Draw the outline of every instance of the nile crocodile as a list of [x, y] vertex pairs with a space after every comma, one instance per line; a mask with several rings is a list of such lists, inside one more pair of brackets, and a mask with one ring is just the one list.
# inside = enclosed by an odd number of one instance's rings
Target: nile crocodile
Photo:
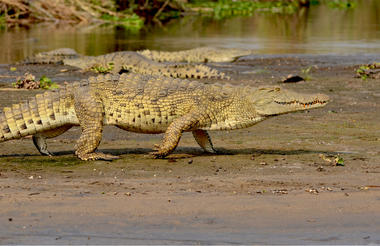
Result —
[[229, 78], [225, 74], [216, 70], [201, 64], [198, 65], [194, 64], [167, 64], [155, 62], [135, 52], [129, 51], [122, 51], [94, 57], [92, 56], [84, 56], [72, 59], [63, 59], [63, 64], [73, 66], [86, 70], [96, 67], [103, 67], [112, 66], [112, 73], [119, 73], [123, 71], [128, 71], [136, 73], [154, 75], [160, 75], [177, 78]]
[[34, 55], [26, 58], [20, 62], [18, 63], [23, 64], [63, 64], [63, 60], [66, 59], [70, 59], [79, 58], [80, 56], [76, 51], [70, 48], [60, 48], [58, 49], [57, 49], [45, 52], [41, 52]]
[[224, 62], [231, 62], [242, 56], [246, 56], [252, 54], [252, 51], [244, 49], [223, 48], [203, 47], [191, 49], [190, 50], [176, 51], [168, 52], [170, 51], [162, 51], [148, 50], [136, 51], [140, 54], [152, 60], [160, 62], [187, 62], [191, 63]]
[[39, 53], [32, 57], [26, 59], [21, 63], [28, 64], [33, 64], [40, 63], [45, 64], [54, 63], [68, 65], [80, 68], [84, 70], [89, 70], [93, 68], [102, 68], [106, 70], [108, 68], [111, 73], [132, 72], [144, 74], [157, 75], [179, 78], [229, 78], [225, 74], [207, 66], [200, 64], [183, 64], [179, 63], [173, 64], [167, 64], [161, 63], [151, 60], [140, 54], [132, 51], [127, 51], [115, 52], [98, 56], [83, 56], [78, 54], [75, 50], [67, 48], [60, 49]]
[[45, 139], [60, 135], [72, 127], [77, 125], [81, 127], [82, 133], [77, 143], [75, 153], [81, 160], [113, 159], [118, 157], [102, 153], [95, 152], [101, 140], [103, 125], [114, 125], [124, 130], [149, 134], [165, 133], [162, 142], [152, 154], [157, 158], [165, 157], [175, 149], [183, 132], [191, 131], [197, 143], [206, 151], [215, 152], [207, 130], [229, 130], [249, 127], [271, 116], [297, 111], [321, 107], [327, 104], [328, 100], [327, 96], [320, 94], [311, 95], [295, 93], [278, 87], [264, 88], [257, 88], [227, 85], [205, 84], [193, 81], [130, 73], [119, 75], [102, 75], [68, 85], [63, 89], [38, 94], [27, 102], [4, 108], [0, 116], [0, 142], [32, 135], [35, 145], [42, 154], [51, 154], [47, 151]]

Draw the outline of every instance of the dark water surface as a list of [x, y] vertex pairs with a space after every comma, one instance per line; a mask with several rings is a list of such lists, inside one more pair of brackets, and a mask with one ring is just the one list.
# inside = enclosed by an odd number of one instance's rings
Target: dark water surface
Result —
[[259, 54], [268, 54], [301, 53], [317, 54], [336, 53], [342, 54], [371, 53], [380, 53], [380, 0], [357, 0], [353, 9], [337, 9], [322, 5], [305, 8], [293, 15], [258, 13], [251, 17], [236, 17], [220, 20], [216, 20], [211, 17], [190, 16], [167, 23], [163, 28], [157, 28], [147, 27], [139, 31], [127, 30], [119, 27], [109, 26], [79, 26], [43, 24], [36, 25], [29, 28], [16, 28], [0, 30], [0, 41], [2, 48], [0, 52], [0, 63], [11, 63], [38, 52], [64, 47], [74, 48], [80, 53], [90, 55], [97, 55], [120, 50], [156, 49], [161, 50], [179, 50], [203, 46], [235, 47], [253, 49]]

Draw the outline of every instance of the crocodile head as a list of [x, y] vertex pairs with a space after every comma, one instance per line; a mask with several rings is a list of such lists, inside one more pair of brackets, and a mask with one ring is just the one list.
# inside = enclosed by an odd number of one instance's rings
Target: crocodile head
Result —
[[329, 101], [329, 97], [325, 95], [321, 94], [306, 94], [298, 93], [280, 88], [281, 87], [274, 87], [272, 88], [259, 88], [253, 92], [253, 96], [254, 106], [258, 114], [263, 116], [267, 116], [283, 114], [291, 112], [305, 110], [322, 107], [326, 105]]
[[95, 59], [91, 60], [92, 59], [85, 59], [88, 57], [79, 57], [81, 58], [69, 59], [64, 59], [62, 64], [70, 66], [77, 67], [84, 70], [89, 69], [95, 65], [97, 63]]

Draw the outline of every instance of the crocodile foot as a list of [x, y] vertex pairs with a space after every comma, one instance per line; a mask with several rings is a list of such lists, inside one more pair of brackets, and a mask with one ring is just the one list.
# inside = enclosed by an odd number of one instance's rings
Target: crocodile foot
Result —
[[41, 150], [38, 151], [42, 154], [40, 155], [47, 156], [53, 156], [55, 155], [46, 149], [45, 150], [41, 149]]
[[159, 159], [166, 157], [169, 153], [165, 151], [156, 151], [148, 153], [154, 157], [152, 158]]
[[154, 151], [149, 153], [151, 155], [156, 159], [160, 159], [165, 157], [171, 153], [172, 151], [170, 150], [161, 148], [159, 144], [155, 144], [153, 148]]

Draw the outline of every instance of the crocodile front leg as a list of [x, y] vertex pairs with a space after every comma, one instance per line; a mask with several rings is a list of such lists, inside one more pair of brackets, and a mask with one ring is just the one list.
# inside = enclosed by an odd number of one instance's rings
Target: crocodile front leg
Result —
[[75, 94], [75, 110], [80, 126], [82, 130], [82, 133], [77, 143], [76, 148], [75, 154], [82, 160], [95, 160], [99, 159], [106, 160], [111, 160], [116, 159], [119, 157], [111, 155], [102, 153], [95, 152], [101, 140], [102, 136], [104, 111], [101, 102], [97, 102], [95, 97], [85, 88], [87, 90], [78, 90]]
[[155, 158], [162, 158], [170, 154], [177, 146], [182, 135], [182, 132], [195, 128], [199, 122], [200, 118], [199, 114], [190, 113], [186, 115], [174, 120], [169, 126], [166, 131], [163, 139], [160, 145], [156, 147], [156, 151], [151, 153]]
[[207, 131], [199, 129], [192, 131], [192, 133], [196, 141], [203, 150], [210, 153], [217, 153], [217, 152], [214, 148], [210, 137]]

